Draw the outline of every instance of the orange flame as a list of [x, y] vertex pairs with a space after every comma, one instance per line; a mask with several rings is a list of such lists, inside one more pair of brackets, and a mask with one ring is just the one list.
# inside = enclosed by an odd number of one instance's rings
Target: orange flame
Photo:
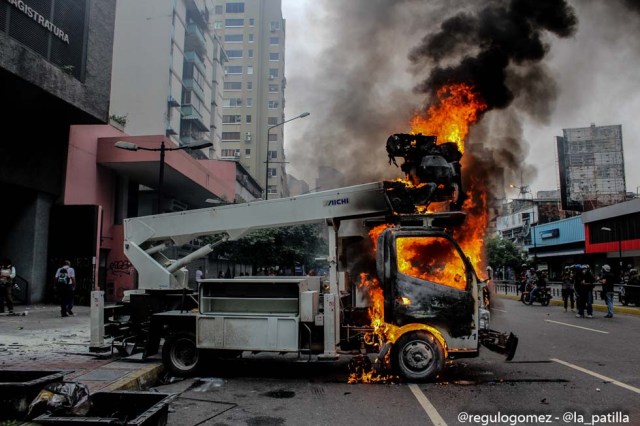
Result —
[[464, 143], [469, 131], [469, 126], [477, 122], [480, 113], [487, 109], [487, 104], [476, 94], [471, 86], [462, 83], [443, 86], [437, 92], [437, 102], [428, 108], [425, 117], [417, 113], [410, 121], [412, 133], [421, 133], [427, 135], [435, 135], [440, 142], [454, 141], [458, 146], [460, 152], [464, 153]]
[[[411, 133], [437, 136], [439, 142], [455, 142], [462, 153], [466, 150], [464, 145], [471, 125], [477, 122], [481, 113], [487, 109], [487, 105], [469, 85], [461, 83], [444, 86], [437, 91], [437, 102], [428, 108], [424, 116], [418, 113], [411, 120]], [[460, 260], [452, 258], [446, 262], [446, 266], [429, 264], [428, 250], [438, 250], [439, 246], [437, 239], [426, 245], [413, 238], [400, 238], [397, 242], [399, 271], [414, 276], [430, 275], [424, 277], [437, 282], [448, 282], [453, 288], [464, 289], [466, 284], [464, 277], [464, 266]], [[463, 225], [454, 231], [454, 235], [462, 249], [471, 261], [476, 271], [484, 264], [484, 236], [488, 221], [486, 189], [479, 180], [474, 180], [469, 189], [469, 195], [462, 208], [468, 215]], [[377, 279], [362, 273], [360, 287], [366, 289], [371, 300], [371, 306], [368, 311], [373, 332], [365, 337], [365, 343], [379, 345], [388, 341], [394, 341], [402, 331], [396, 325], [384, 323], [384, 296]], [[376, 376], [372, 370], [356, 376], [353, 372], [349, 378], [348, 383], [362, 383], [385, 382], [389, 380], [389, 376]], [[369, 235], [376, 250], [378, 235], [391, 225], [386, 224], [377, 226], [370, 231]], [[421, 213], [440, 210], [441, 206], [430, 205], [428, 209], [423, 205], [417, 210]], [[407, 180], [403, 180], [406, 184], [412, 184]]]

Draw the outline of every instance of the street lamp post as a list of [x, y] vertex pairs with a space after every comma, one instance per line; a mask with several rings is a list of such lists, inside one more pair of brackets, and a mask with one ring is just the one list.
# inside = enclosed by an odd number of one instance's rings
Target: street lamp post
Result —
[[266, 156], [265, 186], [264, 190], [265, 194], [264, 200], [268, 200], [268, 191], [269, 169], [269, 162], [270, 164], [269, 152], [270, 132], [272, 129], [299, 118], [303, 118], [308, 116], [311, 114], [308, 112], [303, 112], [303, 113], [295, 117], [276, 124], [269, 127], [267, 132], [266, 151]]
[[161, 208], [163, 200], [164, 169], [165, 163], [165, 151], [172, 151], [192, 149], [201, 149], [213, 146], [212, 142], [199, 143], [195, 143], [174, 147], [167, 148], [163, 139], [159, 148], [151, 148], [140, 146], [134, 143], [123, 141], [118, 141], [113, 145], [117, 148], [132, 151], [136, 151], [140, 150], [147, 151], [160, 151], [159, 172], [159, 176], [157, 192], [157, 207], [158, 213], [161, 213]]
[[519, 186], [511, 185], [509, 187], [518, 189], [523, 198], [526, 199], [526, 195], [528, 192], [531, 196], [531, 200], [532, 210], [530, 222], [530, 229], [531, 235], [534, 251], [534, 266], [537, 267], [537, 243], [535, 234], [535, 230], [533, 228], [533, 224], [535, 217], [535, 203], [532, 192], [528, 185]]
[[619, 272], [622, 277], [623, 268], [622, 253], [621, 236], [619, 230], [619, 225], [616, 223], [614, 230], [608, 227], [603, 227], [599, 228], [603, 231], [610, 232], [614, 231], [614, 236], [616, 237], [618, 241], [619, 261]]

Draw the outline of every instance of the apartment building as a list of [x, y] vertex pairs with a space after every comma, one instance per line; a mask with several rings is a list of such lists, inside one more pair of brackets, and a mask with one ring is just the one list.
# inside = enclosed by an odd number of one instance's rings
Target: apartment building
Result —
[[563, 209], [568, 210], [587, 211], [625, 201], [626, 197], [626, 190], [622, 133], [622, 125], [597, 126], [593, 123], [590, 127], [563, 129], [563, 136], [557, 136], [557, 145], [559, 165], [561, 198]]
[[[215, 135], [220, 136], [221, 113], [215, 109], [223, 96], [215, 92], [222, 86], [224, 53], [215, 34], [209, 31], [208, 12], [204, 0], [135, 0], [117, 2], [113, 62], [110, 115], [124, 120], [126, 133], [134, 136], [157, 134], [167, 135], [176, 145], [184, 145], [196, 142], [211, 142], [216, 144]], [[212, 148], [196, 153], [196, 158], [216, 158]]]
[[281, 0], [254, 0], [236, 1], [212, 0], [209, 19], [212, 29], [221, 37], [228, 60], [224, 65], [225, 80], [223, 88], [221, 141], [219, 154], [221, 159], [236, 159], [268, 193], [268, 198], [277, 198], [288, 195], [288, 189], [283, 142], [284, 138], [284, 126], [278, 124], [284, 123], [285, 57], [285, 22], [282, 17]]

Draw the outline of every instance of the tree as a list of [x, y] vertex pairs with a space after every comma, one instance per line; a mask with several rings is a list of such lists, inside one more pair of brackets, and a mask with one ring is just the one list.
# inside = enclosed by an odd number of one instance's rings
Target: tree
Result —
[[514, 269], [519, 268], [522, 264], [526, 264], [527, 260], [526, 254], [516, 245], [512, 241], [504, 239], [500, 237], [494, 237], [487, 241], [486, 246], [489, 264], [496, 268], [501, 268], [510, 267]]
[[313, 264], [316, 257], [326, 256], [328, 249], [326, 241], [321, 237], [322, 227], [316, 224], [257, 230], [238, 240], [225, 242], [216, 247], [215, 252], [236, 263], [251, 264], [254, 268], [278, 266], [284, 268], [289, 268], [293, 270], [296, 264], [309, 265]]

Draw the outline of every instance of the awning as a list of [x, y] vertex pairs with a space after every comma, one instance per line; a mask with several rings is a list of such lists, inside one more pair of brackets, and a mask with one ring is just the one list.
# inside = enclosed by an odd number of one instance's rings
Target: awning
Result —
[[[573, 250], [564, 250], [552, 252], [549, 252], [539, 253], [535, 256], [538, 258], [553, 257], [560, 256], [581, 255], [586, 253], [583, 249], [575, 249]], [[528, 255], [533, 256], [532, 252]]]

